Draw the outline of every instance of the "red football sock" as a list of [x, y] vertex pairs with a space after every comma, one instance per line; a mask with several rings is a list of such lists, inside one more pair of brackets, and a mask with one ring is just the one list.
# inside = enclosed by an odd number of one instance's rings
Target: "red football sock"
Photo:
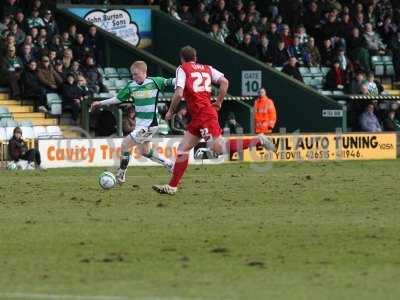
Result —
[[177, 187], [181, 179], [184, 174], [187, 167], [188, 166], [189, 156], [188, 154], [178, 154], [177, 158], [174, 165], [172, 177], [169, 183], [170, 187]]
[[227, 143], [229, 147], [230, 156], [231, 155], [232, 155], [240, 150], [244, 150], [249, 148], [251, 146], [260, 146], [261, 144], [260, 140], [258, 138], [255, 138], [251, 139], [241, 139], [243, 140], [235, 139], [230, 139]]

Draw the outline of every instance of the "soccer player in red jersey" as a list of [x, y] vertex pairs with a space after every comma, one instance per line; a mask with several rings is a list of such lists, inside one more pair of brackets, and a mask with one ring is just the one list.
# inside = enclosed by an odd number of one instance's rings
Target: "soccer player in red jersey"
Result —
[[[170, 120], [179, 103], [184, 96], [191, 118], [184, 136], [178, 147], [177, 156], [173, 170], [172, 177], [169, 184], [152, 186], [154, 190], [162, 194], [167, 194], [172, 195], [176, 193], [178, 185], [187, 167], [189, 159], [189, 152], [193, 148], [203, 139], [207, 142], [207, 145], [212, 153], [216, 156], [222, 154], [226, 148], [230, 154], [234, 153], [242, 149], [246, 149], [252, 146], [261, 146], [270, 151], [275, 151], [275, 146], [265, 135], [260, 135], [253, 139], [244, 139], [241, 144], [235, 138], [225, 142], [221, 135], [222, 131], [219, 125], [217, 111], [219, 111], [229, 86], [229, 82], [222, 73], [210, 66], [197, 63], [197, 54], [195, 49], [189, 46], [181, 48], [180, 54], [181, 64], [176, 71], [176, 77], [175, 92], [172, 98], [170, 106], [165, 118]], [[211, 103], [212, 89], [212, 83], [219, 85], [219, 93], [215, 103]]]

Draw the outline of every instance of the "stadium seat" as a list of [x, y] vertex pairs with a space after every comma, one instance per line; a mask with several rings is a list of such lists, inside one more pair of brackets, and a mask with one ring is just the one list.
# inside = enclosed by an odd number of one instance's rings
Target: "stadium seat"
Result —
[[17, 122], [18, 126], [23, 127], [32, 127], [33, 125], [32, 121], [30, 120], [22, 120]]
[[276, 70], [280, 72], [281, 70], [282, 72], [283, 67], [275, 67]]
[[7, 107], [0, 107], [0, 119], [8, 118], [12, 118], [10, 117], [12, 116]]
[[328, 96], [332, 95], [332, 92], [327, 90], [322, 90], [319, 92], [323, 95]]
[[0, 141], [8, 140], [7, 139], [6, 128], [2, 127], [0, 127]]
[[391, 56], [382, 56], [381, 59], [382, 63], [386, 65], [389, 64], [393, 64], [393, 61]]
[[117, 88], [115, 82], [117, 80], [113, 79], [106, 79], [108, 80], [103, 80], [103, 84], [107, 87], [108, 90], [115, 90]]
[[15, 120], [11, 119], [4, 120], [6, 121], [6, 127], [17, 127], [18, 125], [18, 124]]
[[118, 68], [117, 71], [118, 74], [121, 79], [123, 78], [130, 79], [131, 77], [130, 71], [126, 68]]
[[305, 67], [300, 67], [299, 70], [301, 74], [303, 77], [308, 76], [312, 76], [312, 75], [309, 68]]
[[25, 127], [21, 127], [22, 133], [23, 138], [26, 139], [34, 139], [35, 137], [35, 135], [32, 127], [27, 127], [23, 126]]
[[120, 80], [115, 80], [115, 86], [117, 90], [121, 89], [121, 88], [125, 87], [126, 83], [127, 85], [127, 80], [125, 79], [118, 79]]
[[323, 82], [323, 78], [321, 77], [315, 77], [317, 78], [313, 78], [311, 81], [311, 86], [312, 86], [318, 89], [322, 88], [323, 83], [321, 82]]
[[377, 66], [378, 65], [382, 65], [383, 63], [381, 56], [372, 56], [371, 59], [371, 63], [373, 67]]
[[59, 126], [47, 126], [46, 130], [49, 137], [52, 138], [62, 138], [64, 137], [62, 132]]
[[58, 94], [54, 93], [49, 93], [45, 96], [47, 97], [47, 102], [48, 106], [50, 109], [50, 114], [53, 115], [61, 115], [62, 113], [62, 100]]
[[35, 138], [39, 138], [37, 139], [43, 138], [47, 138], [48, 136], [47, 131], [45, 126], [34, 126], [33, 129], [34, 134]]
[[375, 76], [383, 76], [384, 74], [384, 65], [382, 64], [377, 64], [376, 66], [375, 64], [374, 72]]
[[12, 138], [14, 129], [16, 127], [6, 127], [6, 140], [8, 140]]
[[105, 68], [104, 69], [105, 76], [107, 79], [114, 78], [119, 78], [119, 76], [116, 69], [112, 67], [107, 67]]
[[333, 90], [333, 95], [339, 96], [344, 95], [344, 92], [340, 90], [335, 90], [334, 92]]
[[330, 69], [329, 67], [321, 67], [321, 73], [325, 76], [326, 76]]
[[319, 67], [311, 67], [310, 69], [310, 73], [315, 77], [320, 77], [324, 75], [321, 71]]
[[104, 72], [103, 68], [99, 67], [97, 67], [98, 72], [104, 77], [105, 76], [105, 72]]
[[312, 81], [312, 77], [303, 77], [304, 84], [309, 86], [310, 84], [311, 86]]
[[389, 64], [385, 66], [385, 75], [389, 77], [391, 77], [395, 76], [395, 72], [393, 64]]

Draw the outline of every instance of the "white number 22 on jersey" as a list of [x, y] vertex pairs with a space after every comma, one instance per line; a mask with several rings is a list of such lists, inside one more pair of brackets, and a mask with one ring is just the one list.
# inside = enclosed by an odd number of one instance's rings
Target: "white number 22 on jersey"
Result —
[[192, 74], [191, 72], [191, 77], [194, 79], [193, 84], [193, 91], [197, 93], [198, 92], [210, 92], [212, 91], [211, 82], [211, 77], [209, 73], [201, 72], [203, 73], [197, 72], [193, 72]]

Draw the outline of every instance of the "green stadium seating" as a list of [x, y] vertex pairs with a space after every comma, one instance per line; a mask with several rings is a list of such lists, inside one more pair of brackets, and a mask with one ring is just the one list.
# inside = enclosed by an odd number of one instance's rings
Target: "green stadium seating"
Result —
[[116, 69], [112, 67], [107, 67], [105, 68], [104, 69], [105, 77], [108, 79], [115, 78], [119, 78], [119, 76]]
[[102, 76], [105, 76], [105, 72], [104, 72], [103, 68], [99, 67], [97, 69]]
[[122, 88], [126, 86], [124, 85], [126, 85], [128, 81], [125, 79], [117, 79], [119, 80], [115, 80], [115, 86], [117, 90], [121, 89]]
[[9, 111], [7, 107], [0, 107], [0, 119], [8, 119], [12, 117], [12, 115]]
[[385, 75], [389, 77], [391, 77], [395, 76], [395, 72], [393, 64], [389, 64], [385, 66]]
[[50, 110], [51, 111], [49, 111], [51, 115], [61, 115], [62, 113], [62, 100], [58, 94], [54, 93], [49, 93], [46, 95], [47, 99], [47, 103]]
[[119, 78], [123, 79], [124, 78], [130, 79], [131, 77], [131, 75], [129, 69], [125, 68], [119, 68], [118, 67], [117, 72], [119, 76]]
[[372, 56], [371, 59], [371, 63], [373, 67], [378, 66], [376, 65], [381, 65], [383, 64], [382, 57], [380, 56]]
[[324, 75], [321, 71], [322, 70], [318, 67], [311, 67], [310, 69], [310, 73], [314, 76], [312, 77], [320, 77]]
[[105, 79], [107, 80], [103, 80], [103, 84], [107, 87], [108, 90], [115, 90], [116, 88], [115, 79]]
[[330, 69], [329, 67], [321, 67], [321, 73], [325, 76], [326, 76]]

